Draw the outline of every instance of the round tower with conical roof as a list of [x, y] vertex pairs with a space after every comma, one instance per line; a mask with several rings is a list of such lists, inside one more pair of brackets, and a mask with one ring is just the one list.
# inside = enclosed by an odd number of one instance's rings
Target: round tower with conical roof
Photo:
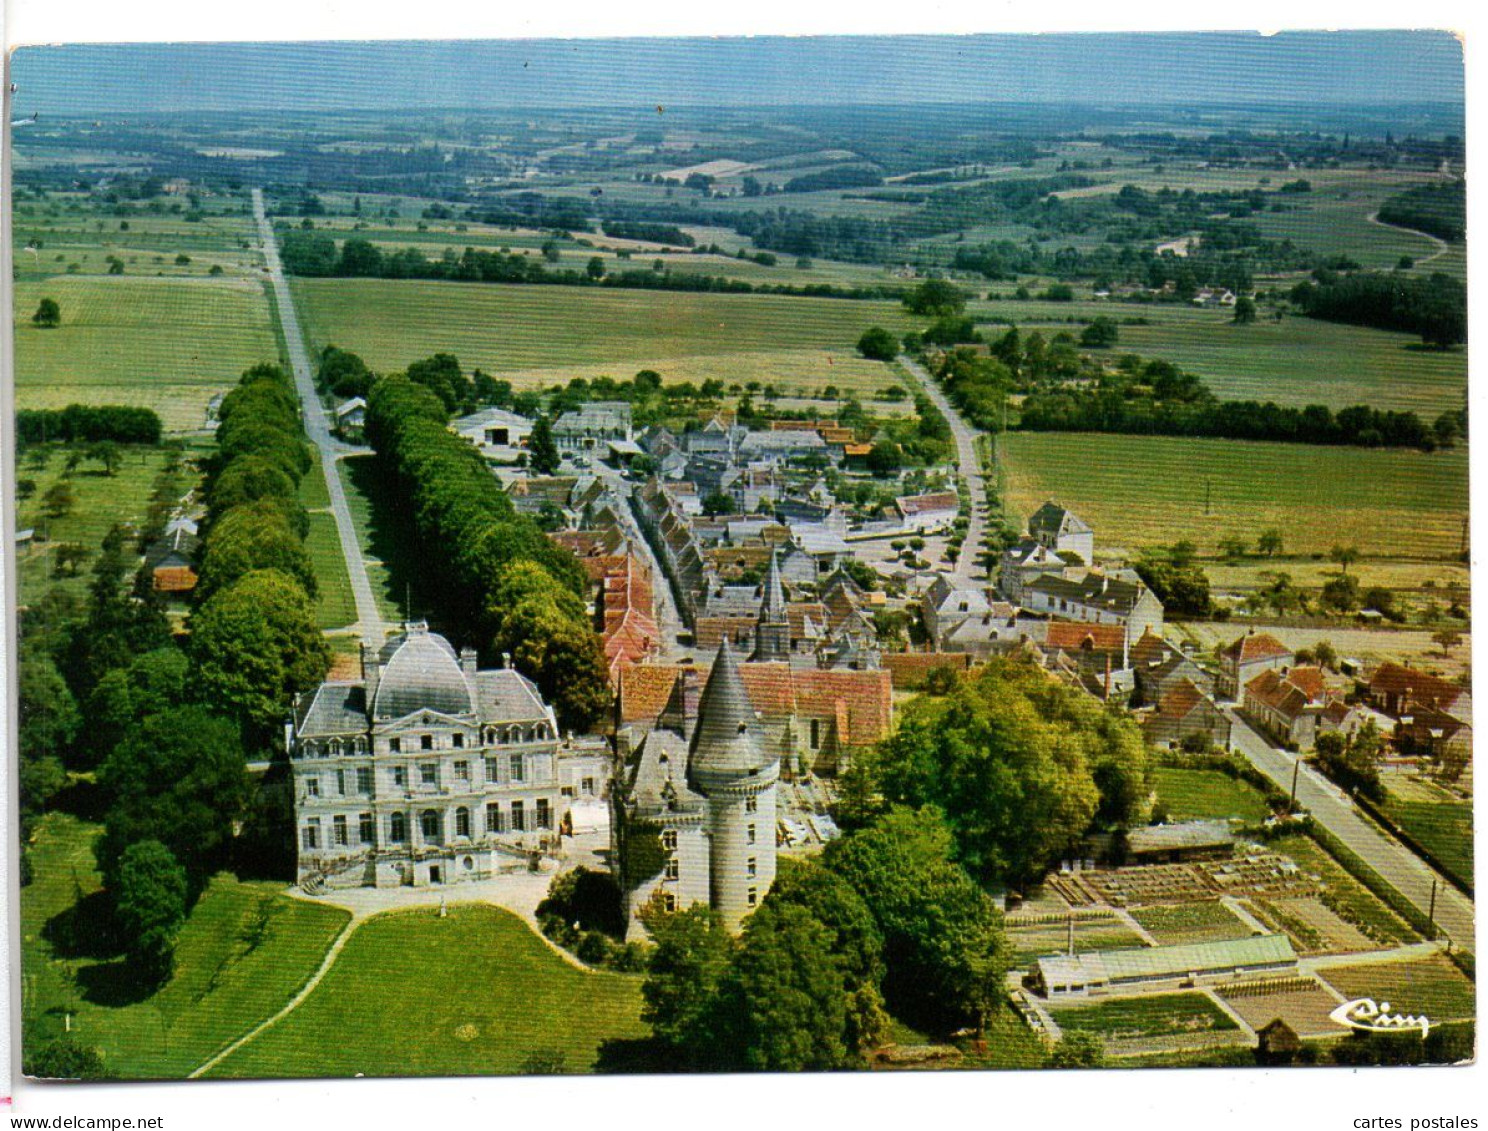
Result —
[[779, 758], [768, 754], [732, 647], [724, 640], [703, 691], [689, 752], [689, 784], [708, 801], [710, 904], [734, 932], [771, 887], [776, 871], [776, 790], [779, 774]]

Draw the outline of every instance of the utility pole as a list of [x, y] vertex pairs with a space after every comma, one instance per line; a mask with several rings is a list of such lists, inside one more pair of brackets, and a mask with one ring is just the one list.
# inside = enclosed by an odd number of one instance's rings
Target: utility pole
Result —
[[1434, 912], [1437, 894], [1438, 882], [1435, 876], [1433, 876], [1428, 915], [1428, 919], [1431, 924], [1433, 937], [1435, 937], [1437, 928], [1434, 919]]
[[1211, 494], [1212, 480], [1206, 479], [1205, 490], [1205, 496], [1204, 513], [1207, 518], [1211, 513]]
[[1298, 776], [1300, 771], [1301, 760], [1300, 755], [1294, 763], [1294, 769], [1288, 806], [1288, 816], [1292, 815], [1295, 810], [1295, 803], [1298, 780]]

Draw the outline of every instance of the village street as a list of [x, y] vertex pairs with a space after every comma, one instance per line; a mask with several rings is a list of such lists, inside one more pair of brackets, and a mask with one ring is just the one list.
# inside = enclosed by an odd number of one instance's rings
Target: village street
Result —
[[[1456, 946], [1471, 949], [1474, 945], [1474, 904], [1403, 845], [1390, 839], [1361, 816], [1337, 788], [1304, 763], [1297, 773], [1297, 803], [1391, 884], [1424, 915], [1430, 912], [1434, 882], [1435, 886], [1435, 921]], [[1290, 791], [1297, 756], [1272, 745], [1231, 708], [1226, 712], [1234, 724], [1230, 744], [1284, 791]]]
[[906, 355], [898, 357], [899, 364], [916, 379], [925, 393], [948, 421], [956, 444], [958, 472], [970, 491], [972, 502], [968, 528], [953, 576], [963, 581], [986, 576], [979, 563], [986, 523], [986, 487], [976, 449], [976, 439], [979, 433], [966, 422], [953, 407], [938, 384], [924, 368]]

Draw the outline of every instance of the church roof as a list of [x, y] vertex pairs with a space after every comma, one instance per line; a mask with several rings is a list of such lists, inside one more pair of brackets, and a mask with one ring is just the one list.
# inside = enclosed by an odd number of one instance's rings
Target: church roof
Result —
[[720, 648], [699, 702], [698, 720], [692, 737], [689, 764], [690, 776], [706, 791], [706, 783], [740, 778], [759, 772], [775, 762], [765, 752], [752, 705], [731, 646], [726, 639]]
[[759, 618], [761, 624], [778, 624], [785, 620], [786, 600], [779, 570], [778, 554], [772, 551], [762, 591], [762, 600]]
[[382, 668], [373, 706], [373, 715], [376, 720], [398, 719], [421, 709], [454, 715], [474, 714], [476, 709], [475, 694], [455, 651], [444, 637], [429, 632], [425, 622], [409, 622], [404, 633], [387, 642], [381, 653]]

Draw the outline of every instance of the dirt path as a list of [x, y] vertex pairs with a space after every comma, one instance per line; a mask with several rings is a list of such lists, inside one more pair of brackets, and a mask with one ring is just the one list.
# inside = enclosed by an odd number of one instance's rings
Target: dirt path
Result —
[[1400, 225], [1390, 224], [1379, 219], [1377, 211], [1368, 214], [1366, 218], [1369, 223], [1391, 230], [1410, 233], [1421, 237], [1431, 242], [1434, 249], [1429, 255], [1414, 259], [1415, 266], [1419, 266], [1430, 262], [1442, 256], [1450, 249], [1450, 245], [1445, 241], [1429, 233]]

